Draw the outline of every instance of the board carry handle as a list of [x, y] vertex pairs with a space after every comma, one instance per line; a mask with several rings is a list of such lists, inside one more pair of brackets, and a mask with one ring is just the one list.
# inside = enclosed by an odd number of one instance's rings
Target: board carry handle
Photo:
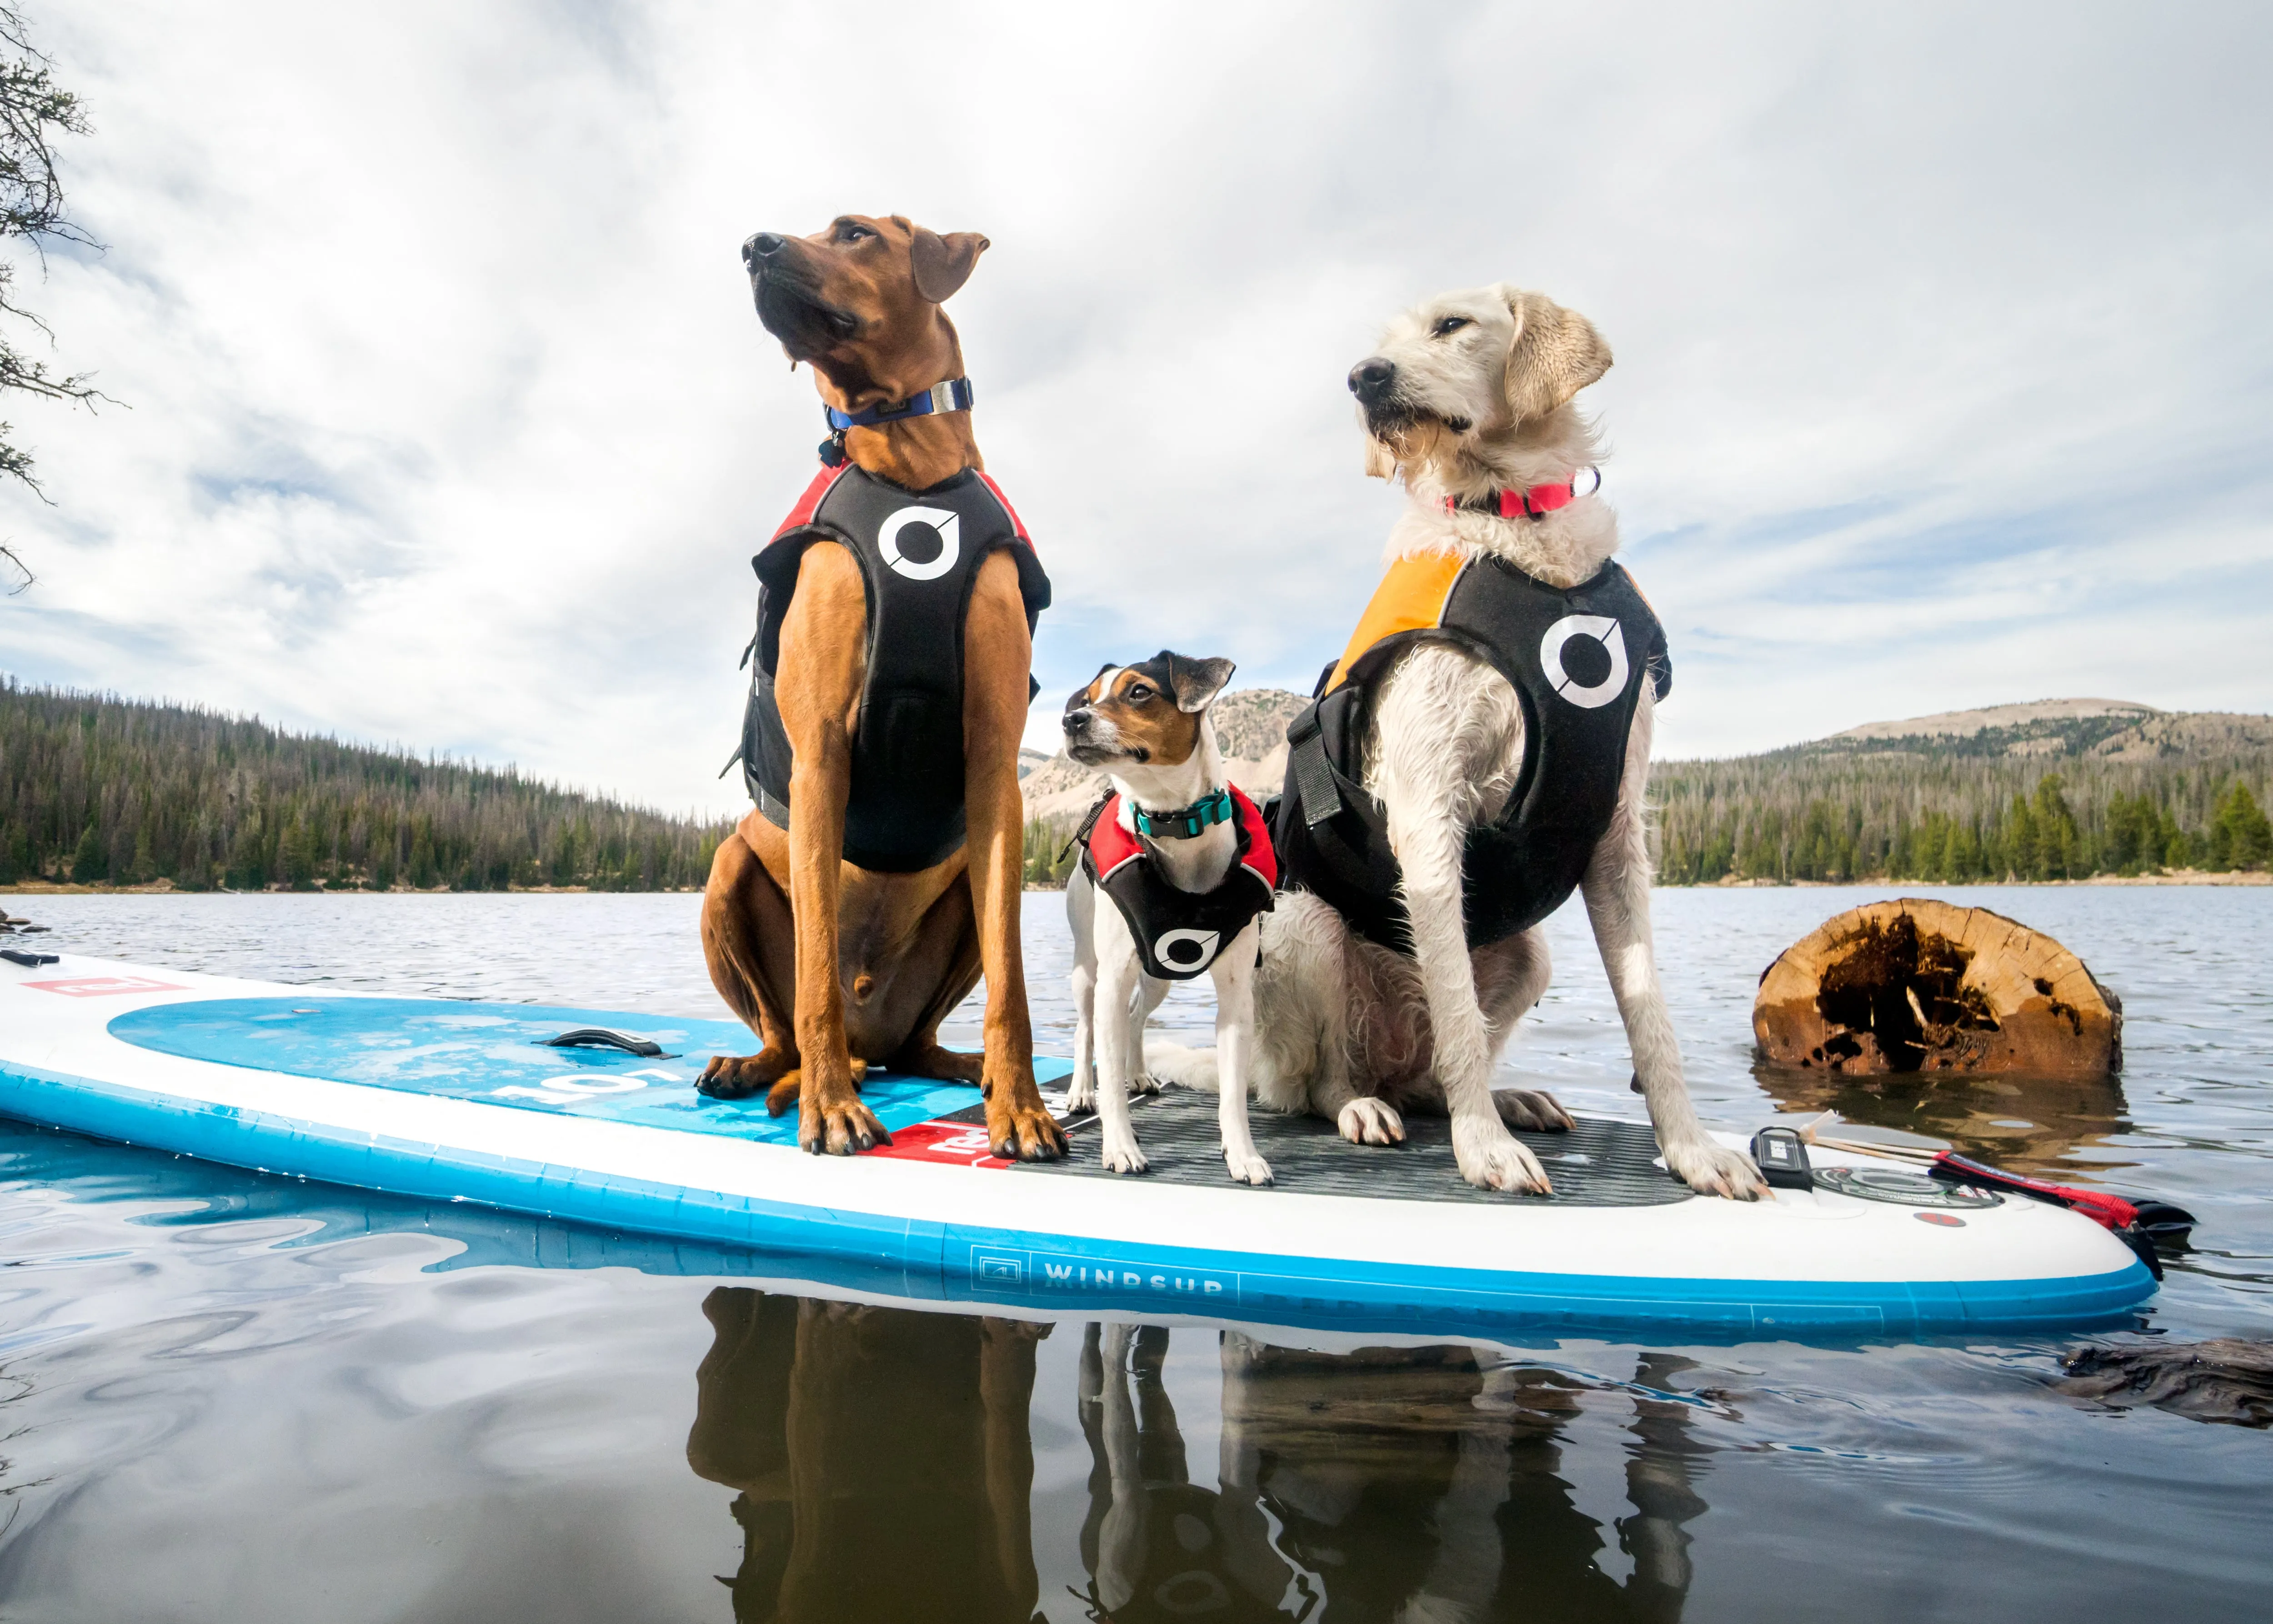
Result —
[[2149, 1199], [2134, 1202], [2105, 1192], [2061, 1185], [1993, 1169], [1947, 1150], [1939, 1155], [1928, 1170], [1936, 1178], [1954, 1179], [2067, 1207], [2101, 1224], [2134, 1252], [2159, 1282], [2164, 1274], [2156, 1241], [2183, 1248], [2195, 1222], [2192, 1214], [2169, 1203]]
[[582, 1027], [564, 1032], [550, 1039], [542, 1041], [542, 1046], [558, 1048], [607, 1048], [645, 1057], [666, 1057], [661, 1046], [651, 1040], [615, 1029], [598, 1027]]

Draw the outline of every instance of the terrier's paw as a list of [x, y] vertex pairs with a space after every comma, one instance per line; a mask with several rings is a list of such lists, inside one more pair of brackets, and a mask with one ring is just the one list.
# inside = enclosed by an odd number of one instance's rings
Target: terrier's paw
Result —
[[1542, 1132], [1566, 1132], [1576, 1126], [1569, 1114], [1552, 1095], [1545, 1092], [1514, 1088], [1493, 1090], [1492, 1100], [1502, 1120], [1511, 1128]]
[[1552, 1185], [1540, 1162], [1527, 1147], [1512, 1138], [1497, 1117], [1454, 1118], [1452, 1132], [1457, 1164], [1463, 1177], [1478, 1187], [1516, 1193], [1552, 1194]]
[[1745, 1154], [1703, 1138], [1684, 1144], [1663, 1147], [1668, 1168], [1698, 1193], [1749, 1201], [1767, 1197], [1770, 1191], [1752, 1160]]
[[1103, 1147], [1102, 1158], [1104, 1166], [1109, 1170], [1121, 1174], [1140, 1174], [1148, 1170], [1149, 1163], [1134, 1139], [1130, 1139], [1119, 1143], [1109, 1141]]
[[1371, 1097], [1361, 1097], [1346, 1103], [1338, 1114], [1337, 1124], [1340, 1135], [1351, 1143], [1385, 1146], [1401, 1142], [1407, 1138], [1399, 1114], [1384, 1101]]
[[1226, 1147], [1225, 1158], [1230, 1177], [1235, 1181], [1256, 1186], [1270, 1185], [1273, 1182], [1272, 1171], [1265, 1159], [1258, 1153], [1250, 1148], [1243, 1151], [1236, 1151]]

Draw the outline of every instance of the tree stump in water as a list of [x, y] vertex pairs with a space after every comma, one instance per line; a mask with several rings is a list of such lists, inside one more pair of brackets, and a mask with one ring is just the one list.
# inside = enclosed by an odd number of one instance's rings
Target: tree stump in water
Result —
[[1929, 899], [1907, 898], [1864, 906], [1835, 917], [1784, 951], [1762, 974], [1752, 1015], [1759, 1054], [1767, 1063], [1851, 1075], [1919, 1071], [2021, 1071], [2067, 1076], [2113, 1073], [2121, 1068], [2121, 1004], [2078, 958], [2051, 938], [1995, 913]]

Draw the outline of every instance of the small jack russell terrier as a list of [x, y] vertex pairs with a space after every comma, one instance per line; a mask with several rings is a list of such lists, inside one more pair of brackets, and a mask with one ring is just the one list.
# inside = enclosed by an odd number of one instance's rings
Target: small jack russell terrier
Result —
[[[1129, 1090], [1151, 1084], [1144, 1075], [1142, 1026], [1174, 981], [1211, 974], [1216, 989], [1220, 1132], [1229, 1177], [1250, 1185], [1270, 1184], [1272, 1177], [1249, 1130], [1247, 1073], [1255, 1040], [1255, 987], [1262, 914], [1271, 910], [1277, 868], [1270, 836], [1254, 803], [1227, 782], [1208, 709], [1235, 668], [1228, 658], [1191, 658], [1164, 650], [1141, 665], [1106, 667], [1068, 700], [1062, 723], [1069, 757], [1107, 772], [1114, 787], [1080, 833], [1084, 856], [1068, 883], [1068, 912], [1075, 948], [1076, 1056], [1069, 1104], [1075, 1109], [1096, 1109], [1101, 1120], [1103, 1164], [1117, 1173], [1141, 1173], [1148, 1167], [1129, 1120]], [[1096, 905], [1100, 890], [1114, 906]]]

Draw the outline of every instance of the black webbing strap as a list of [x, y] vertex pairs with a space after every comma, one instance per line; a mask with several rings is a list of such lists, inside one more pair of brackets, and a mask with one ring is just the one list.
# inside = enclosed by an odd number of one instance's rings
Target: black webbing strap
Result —
[[1109, 790], [1093, 803], [1077, 829], [1059, 853], [1057, 861], [1062, 862], [1069, 857], [1076, 845], [1085, 846], [1092, 831], [1106, 806], [1109, 803], [1114, 792]]
[[1289, 770], [1294, 779], [1305, 823], [1314, 829], [1340, 813], [1344, 808], [1320, 731], [1317, 703], [1314, 703], [1288, 726]]

